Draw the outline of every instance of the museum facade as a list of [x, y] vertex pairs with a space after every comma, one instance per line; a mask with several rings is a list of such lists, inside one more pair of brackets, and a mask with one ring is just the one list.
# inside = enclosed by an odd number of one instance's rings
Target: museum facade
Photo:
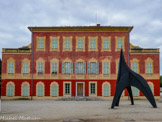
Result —
[[[1, 99], [8, 99], [31, 98], [36, 99], [57, 99], [63, 97], [97, 97], [111, 100], [115, 93], [115, 89], [121, 48], [122, 48], [126, 62], [133, 71], [138, 73], [146, 79], [154, 95], [155, 99], [160, 99], [160, 84], [159, 61], [159, 49], [145, 49], [138, 46], [133, 46], [130, 42], [130, 33], [133, 28], [132, 26], [101, 26], [98, 24], [95, 26], [75, 26], [53, 27], [27, 27], [31, 32], [31, 44], [18, 48], [2, 48], [2, 69], [1, 92]], [[133, 96], [140, 99], [145, 98], [141, 92], [136, 88], [132, 86]], [[125, 90], [122, 94], [122, 98], [128, 98], [128, 92]]]

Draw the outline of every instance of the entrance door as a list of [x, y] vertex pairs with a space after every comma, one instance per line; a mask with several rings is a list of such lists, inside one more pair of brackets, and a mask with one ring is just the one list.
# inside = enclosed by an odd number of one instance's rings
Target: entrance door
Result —
[[83, 83], [77, 83], [77, 96], [83, 96]]

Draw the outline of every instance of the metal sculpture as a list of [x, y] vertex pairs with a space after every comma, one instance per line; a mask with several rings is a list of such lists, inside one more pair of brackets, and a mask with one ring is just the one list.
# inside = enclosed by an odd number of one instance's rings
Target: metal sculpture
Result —
[[131, 100], [131, 104], [134, 105], [133, 97], [132, 93], [131, 86], [133, 86], [137, 88], [143, 93], [154, 108], [158, 108], [157, 107], [154, 97], [150, 88], [145, 79], [141, 76], [130, 69], [127, 65], [125, 61], [122, 49], [121, 48], [120, 58], [118, 74], [116, 86], [116, 89], [112, 104], [111, 108], [112, 108], [113, 110], [114, 106], [119, 106], [119, 103], [121, 95], [124, 89], [126, 88], [129, 94]]

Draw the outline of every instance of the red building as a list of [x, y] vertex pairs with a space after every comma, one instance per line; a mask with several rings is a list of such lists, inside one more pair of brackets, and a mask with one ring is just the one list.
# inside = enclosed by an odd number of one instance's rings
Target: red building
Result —
[[[114, 96], [118, 67], [120, 53], [120, 49], [123, 48], [124, 55], [127, 63], [134, 71], [142, 75], [148, 82], [156, 99], [160, 98], [159, 56], [159, 49], [144, 49], [130, 44], [129, 34], [134, 27], [108, 26], [100, 26], [99, 24], [96, 26], [83, 26], [61, 27], [27, 27], [31, 32], [31, 44], [20, 48], [4, 48], [2, 51], [2, 74], [1, 93], [2, 99], [31, 98], [32, 95], [34, 99], [56, 99], [62, 97], [81, 96], [98, 97], [110, 99]], [[145, 98], [141, 92], [132, 86], [133, 94], [134, 96], [140, 98]], [[126, 90], [122, 94], [123, 98], [129, 95]]]

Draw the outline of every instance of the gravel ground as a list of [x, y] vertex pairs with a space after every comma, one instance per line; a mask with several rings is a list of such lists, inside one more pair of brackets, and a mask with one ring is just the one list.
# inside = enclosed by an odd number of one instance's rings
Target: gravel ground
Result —
[[119, 107], [115, 107], [115, 109], [110, 109], [112, 101], [64, 101], [42, 100], [32, 100], [34, 101], [26, 100], [13, 100], [9, 101], [2, 101], [2, 111], [0, 114], [0, 121], [3, 120], [39, 120], [39, 121], [43, 120], [64, 121], [66, 122], [71, 121], [75, 122], [86, 121], [121, 121], [125, 122], [138, 121], [162, 121], [162, 101], [158, 101], [157, 104], [158, 108], [152, 108], [151, 104], [146, 100], [135, 100], [135, 105], [130, 105], [130, 101], [122, 100]]

